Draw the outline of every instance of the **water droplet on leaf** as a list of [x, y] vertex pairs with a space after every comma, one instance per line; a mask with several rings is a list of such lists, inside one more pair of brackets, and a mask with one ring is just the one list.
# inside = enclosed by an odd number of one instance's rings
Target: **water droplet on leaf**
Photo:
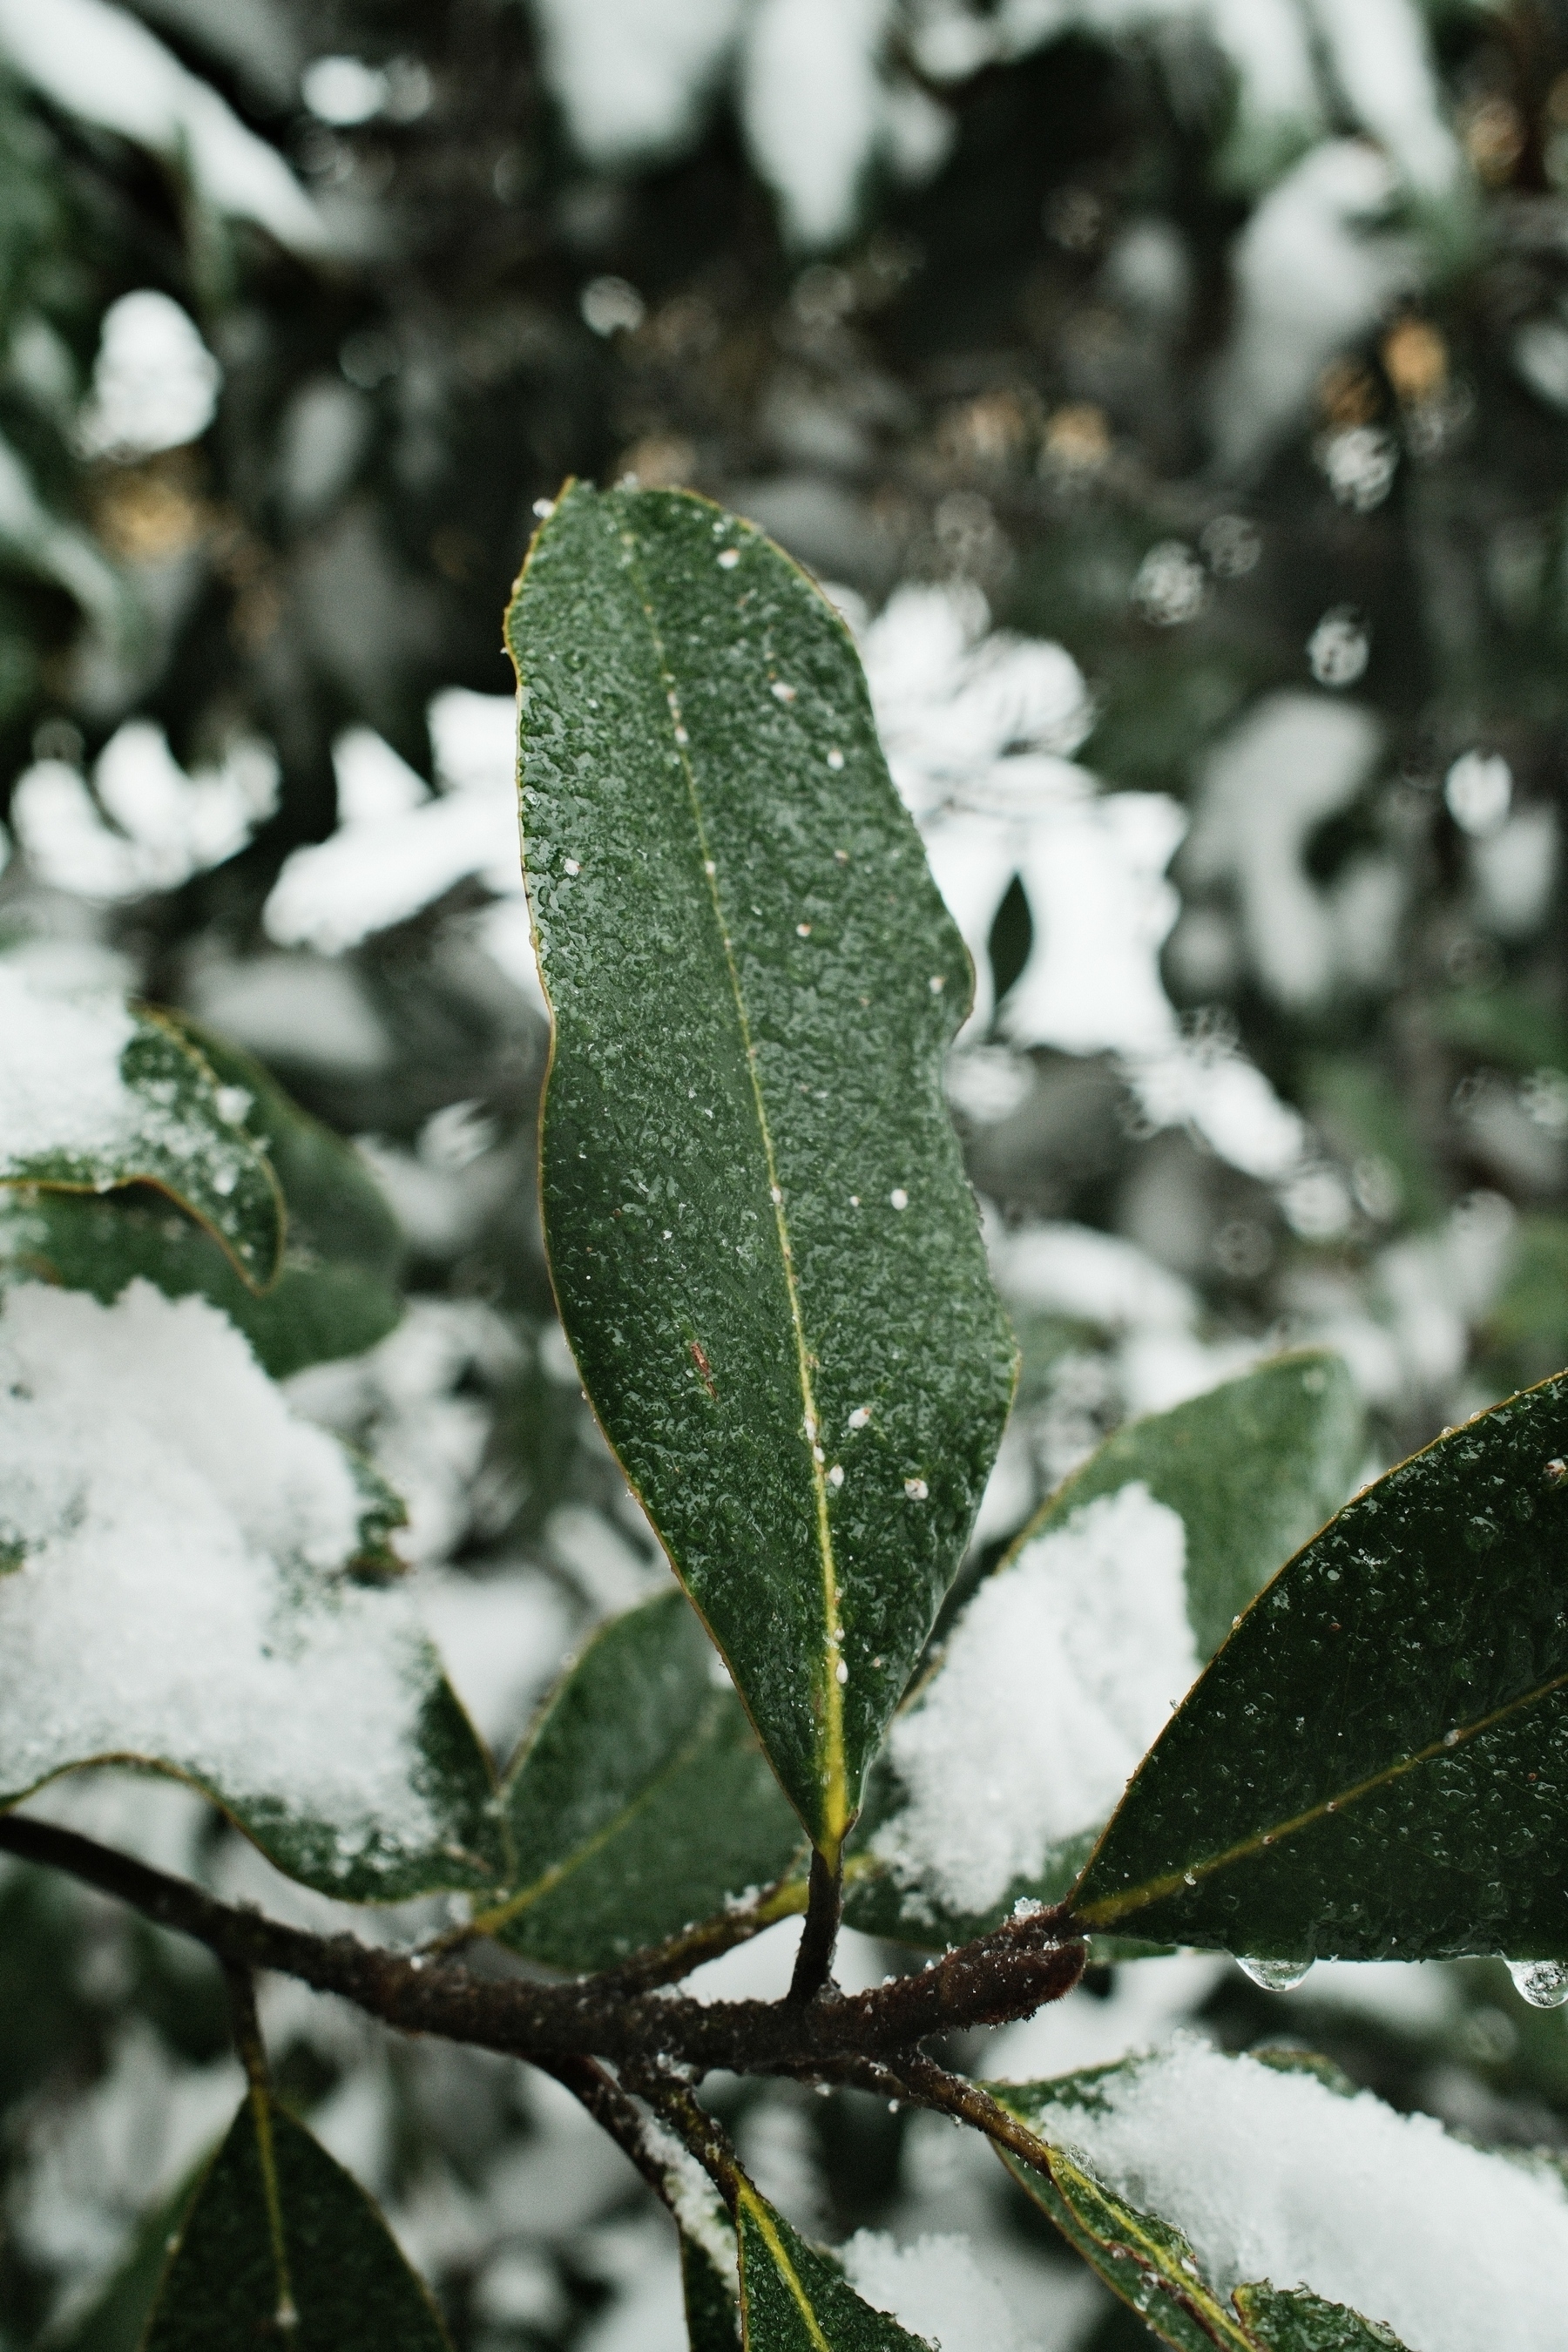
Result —
[[1527, 2003], [1538, 2009], [1557, 2008], [1568, 2001], [1568, 1962], [1536, 1959], [1507, 1962], [1509, 1972], [1517, 1991]]
[[1263, 1990], [1278, 1992], [1289, 1991], [1300, 1984], [1310, 1972], [1311, 1962], [1280, 1958], [1243, 1957], [1237, 1956], [1237, 1965], [1250, 1979]]

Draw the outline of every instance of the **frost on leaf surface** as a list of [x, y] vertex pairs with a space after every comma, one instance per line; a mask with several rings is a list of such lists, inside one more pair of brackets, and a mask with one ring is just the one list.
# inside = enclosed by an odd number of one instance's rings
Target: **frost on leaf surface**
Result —
[[1559, 2352], [1568, 2296], [1568, 2190], [1550, 2163], [1489, 2154], [1452, 2137], [1430, 2116], [1398, 2114], [1366, 2090], [1345, 2097], [1309, 2069], [1223, 2055], [1190, 2036], [1163, 2054], [1043, 2084], [997, 2087], [1000, 2096], [1050, 2144], [1078, 2160], [1102, 2187], [1184, 2235], [1207, 2289], [1224, 2298], [1238, 2284], [1268, 2279], [1279, 2290], [1300, 2286], [1388, 2327], [1415, 2352]]
[[68, 1767], [110, 1755], [163, 1764], [212, 1791], [281, 1866], [340, 1894], [387, 1895], [481, 1876], [477, 1862], [453, 1871], [488, 1793], [478, 1748], [404, 1595], [357, 1582], [348, 1571], [368, 1559], [381, 1566], [395, 1506], [331, 1435], [294, 1418], [227, 1319], [200, 1297], [174, 1301], [138, 1281], [110, 1307], [84, 1294], [25, 1284], [7, 1292], [0, 1317], [0, 1792], [12, 1801]]
[[779, 1780], [821, 1851], [834, 1858], [859, 1804], [863, 1780], [968, 1539], [1010, 1400], [1015, 1359], [941, 1089], [942, 1065], [970, 997], [969, 962], [888, 774], [851, 639], [816, 585], [753, 527], [685, 494], [569, 488], [540, 530], [508, 619], [521, 694], [521, 803], [529, 900], [555, 1034], [540, 1139], [545, 1230], [563, 1325], [599, 1419], [731, 1669]]
[[268, 1161], [243, 1129], [244, 1102], [230, 1099], [196, 1048], [157, 1017], [130, 1010], [116, 995], [60, 995], [0, 961], [0, 1183], [100, 1192], [138, 1182], [153, 1185], [181, 1202], [220, 1241], [252, 1287], [262, 1288], [276, 1274], [283, 1241], [281, 1199]]
[[1027, 1542], [1014, 1560], [983, 1585], [962, 1616], [931, 1682], [893, 1727], [889, 1751], [908, 1801], [879, 1832], [874, 1847], [905, 1886], [935, 1899], [944, 1912], [966, 1917], [991, 1913], [1020, 1881], [1034, 1886], [1058, 1852], [1098, 1830], [1201, 1664], [1187, 1611], [1184, 1519], [1136, 1481], [1083, 1506], [1064, 1523]]

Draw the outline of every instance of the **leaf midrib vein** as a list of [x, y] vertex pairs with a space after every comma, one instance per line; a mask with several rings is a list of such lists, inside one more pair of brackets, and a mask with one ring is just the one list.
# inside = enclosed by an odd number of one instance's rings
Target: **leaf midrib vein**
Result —
[[814, 1497], [824, 1601], [825, 1654], [821, 1662], [823, 1723], [817, 1748], [824, 1783], [825, 1860], [836, 1864], [849, 1821], [844, 1744], [843, 1696], [835, 1668], [843, 1650], [840, 1598], [824, 1465], [817, 1460], [820, 1426], [810, 1374], [810, 1360], [795, 1270], [788, 1223], [744, 992], [721, 902], [702, 802], [687, 745], [677, 737], [679, 693], [652, 605], [645, 591], [636, 548], [627, 536], [633, 551], [628, 563], [663, 686], [670, 743], [683, 774], [708, 891], [733, 999], [764, 1158], [792, 1326]]

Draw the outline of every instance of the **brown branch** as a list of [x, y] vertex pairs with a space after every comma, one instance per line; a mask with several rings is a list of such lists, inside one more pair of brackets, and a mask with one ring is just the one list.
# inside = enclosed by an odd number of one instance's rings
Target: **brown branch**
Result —
[[838, 2061], [908, 2050], [935, 2032], [1021, 2018], [1070, 1990], [1083, 1969], [1084, 1955], [1063, 1912], [1043, 1911], [1017, 1918], [921, 1970], [852, 1997], [826, 1991], [808, 2003], [742, 2001], [708, 2004], [655, 1992], [631, 1994], [594, 1976], [564, 1983], [476, 1978], [460, 1966], [367, 1946], [347, 1934], [326, 1937], [221, 1903], [196, 1887], [53, 1825], [14, 1815], [0, 1819], [0, 1848], [33, 1864], [58, 1868], [136, 1908], [153, 1922], [202, 1941], [226, 1967], [270, 1969], [343, 1998], [398, 2031], [436, 2035], [537, 2061], [595, 2055], [618, 2063], [665, 2058], [695, 2070], [812, 2074]]
[[795, 2005], [811, 2001], [828, 1985], [842, 1911], [842, 1863], [830, 1866], [818, 1850], [812, 1849], [807, 1912], [797, 1951], [787, 2000]]

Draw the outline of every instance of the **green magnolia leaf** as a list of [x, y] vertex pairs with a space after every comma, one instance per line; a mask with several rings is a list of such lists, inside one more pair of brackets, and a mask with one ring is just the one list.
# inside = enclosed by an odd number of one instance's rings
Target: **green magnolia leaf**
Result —
[[1382, 2325], [1367, 2321], [1345, 2305], [1327, 2302], [1301, 2288], [1283, 2292], [1265, 2282], [1237, 2286], [1232, 2299], [1260, 2352], [1402, 2352], [1398, 2337]]
[[566, 1332], [603, 1425], [731, 1669], [781, 1781], [824, 1855], [834, 1861], [859, 1802], [864, 1772], [916, 1662], [966, 1540], [1007, 1411], [1015, 1360], [940, 1088], [943, 1055], [970, 1003], [971, 970], [888, 775], [851, 639], [814, 583], [756, 530], [686, 494], [569, 488], [537, 536], [507, 621], [521, 690], [521, 803], [530, 908], [555, 1033], [542, 1127], [542, 1189], [552, 1266]]
[[236, 1125], [267, 1157], [282, 1189], [288, 1221], [288, 1246], [278, 1278], [259, 1296], [242, 1279], [227, 1254], [205, 1229], [170, 1202], [123, 1192], [103, 1199], [47, 1191], [0, 1195], [0, 1279], [43, 1279], [89, 1291], [107, 1305], [139, 1276], [173, 1297], [199, 1293], [222, 1308], [246, 1337], [265, 1370], [280, 1380], [310, 1364], [363, 1351], [393, 1329], [402, 1310], [396, 1278], [402, 1245], [395, 1221], [359, 1154], [295, 1105], [259, 1064], [224, 1041], [183, 1022], [181, 1025], [219, 1080]]
[[1568, 1376], [1521, 1394], [1439, 1440], [1360, 1494], [1264, 1591], [1144, 1761], [1086, 1870], [1073, 1906], [1087, 1927], [1271, 1958], [1420, 1958], [1500, 1952], [1526, 1959], [1568, 1956], [1568, 1883], [1557, 1864], [1568, 1829]]
[[747, 2352], [933, 2352], [930, 2346], [863, 2301], [847, 2284], [835, 2257], [807, 2244], [748, 2183], [742, 2183], [737, 2208], [742, 2336]]
[[502, 1783], [506, 1817], [515, 1853], [514, 1891], [483, 1923], [529, 1958], [581, 1972], [602, 1968], [713, 1915], [749, 1890], [766, 1886], [784, 1874], [801, 1845], [800, 1827], [759, 1748], [750, 1724], [682, 1595], [672, 1590], [602, 1627], [566, 1675]]
[[118, 997], [61, 997], [32, 983], [17, 967], [0, 961], [0, 1185], [100, 1194], [133, 1184], [150, 1185], [180, 1203], [216, 1239], [251, 1291], [263, 1290], [279, 1272], [285, 1238], [282, 1196], [267, 1158], [242, 1123], [246, 1107], [173, 1023], [152, 1012], [128, 1009]]
[[287, 1873], [346, 1898], [391, 1900], [435, 1888], [488, 1889], [504, 1875], [504, 1852], [489, 1765], [406, 1596], [388, 1584], [388, 1536], [403, 1507], [373, 1471], [331, 1436], [294, 1415], [233, 1328], [205, 1298], [173, 1300], [138, 1281], [108, 1307], [84, 1293], [19, 1284], [0, 1297], [0, 1804], [12, 1804], [54, 1776], [87, 1763], [118, 1760], [169, 1771], [207, 1793]]
[[[960, 1942], [996, 1923], [1020, 1897], [1055, 1902], [1066, 1895], [1145, 1747], [1262, 1584], [1343, 1499], [1361, 1455], [1363, 1420], [1350, 1373], [1338, 1357], [1317, 1351], [1282, 1356], [1170, 1411], [1132, 1423], [1109, 1439], [1047, 1501], [958, 1620], [942, 1657], [895, 1723], [889, 1756], [879, 1763], [850, 1873], [849, 1916], [855, 1926], [921, 1944]], [[994, 1719], [999, 1708], [1009, 1721], [1007, 1752], [999, 1755]]]
[[195, 2195], [173, 2246], [142, 2344], [142, 2352], [216, 2352], [218, 2347], [276, 2344], [300, 2352], [449, 2352], [447, 2338], [426, 2290], [402, 2256], [379, 2213], [348, 2174], [275, 2101], [246, 2100]]
[[1074, 2149], [1074, 2117], [1098, 2106], [1107, 2087], [1142, 2064], [1134, 2059], [1036, 2085], [991, 2084], [992, 2095], [1038, 2136], [1049, 2148], [1048, 2168], [1032, 2166], [1009, 2150], [999, 2150], [1012, 2173], [1086, 2261], [1163, 2342], [1186, 2352], [1403, 2352], [1396, 2336], [1342, 2305], [1327, 2302], [1302, 2286], [1281, 2293], [1267, 2282], [1238, 2286], [1226, 2303], [1205, 2283], [1187, 2237], [1166, 2221], [1137, 2207], [1097, 2179]]

